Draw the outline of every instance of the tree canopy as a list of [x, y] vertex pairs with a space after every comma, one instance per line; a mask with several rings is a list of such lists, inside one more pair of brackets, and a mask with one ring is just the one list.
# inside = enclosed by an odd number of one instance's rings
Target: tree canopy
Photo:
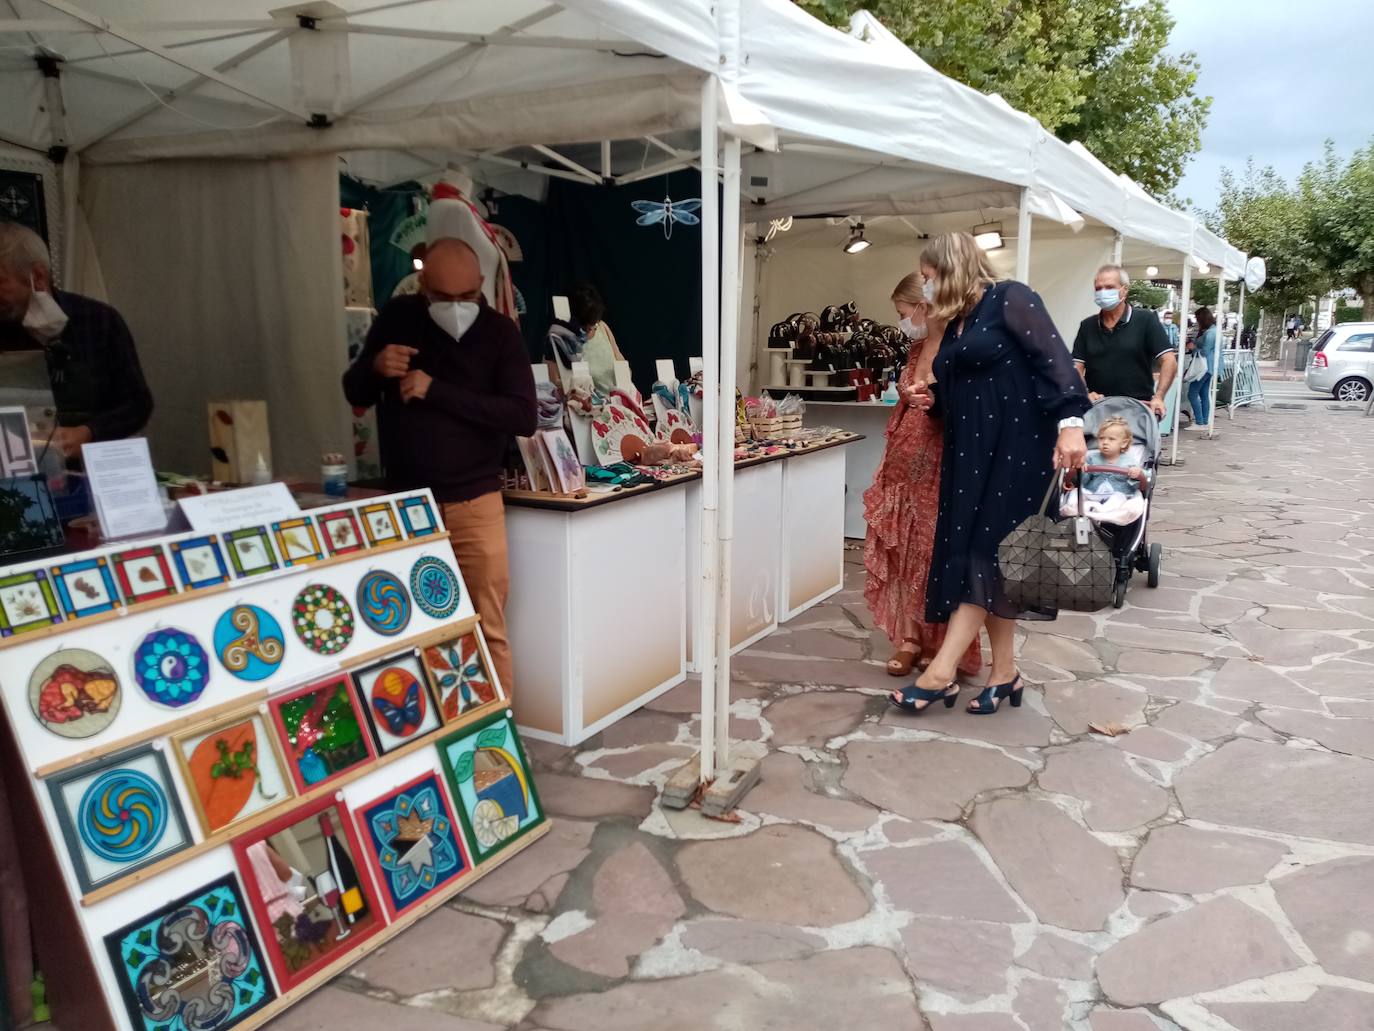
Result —
[[845, 27], [853, 12], [867, 8], [936, 70], [983, 92], [1000, 94], [1011, 105], [1036, 117], [1047, 129], [1066, 141], [1079, 140], [1112, 170], [1125, 173], [1158, 197], [1167, 197], [1181, 178], [1187, 159], [1198, 149], [1212, 99], [1195, 95], [1198, 63], [1195, 53], [1171, 54], [1164, 51], [1173, 23], [1163, 0], [795, 0], [803, 9], [832, 24]]
[[1333, 143], [1328, 140], [1322, 159], [1307, 165], [1299, 178], [1298, 194], [1304, 210], [1308, 251], [1313, 261], [1325, 270], [1333, 287], [1352, 286], [1362, 295], [1364, 320], [1374, 320], [1374, 142], [1353, 154], [1348, 162], [1342, 163], [1336, 156]]
[[1314, 294], [1324, 292], [1328, 281], [1308, 242], [1309, 220], [1308, 207], [1300, 193], [1270, 167], [1259, 168], [1250, 160], [1239, 177], [1229, 169], [1222, 170], [1218, 205], [1213, 211], [1200, 213], [1208, 226], [1241, 250], [1266, 259], [1267, 281], [1253, 299], [1267, 310], [1280, 311], [1296, 308]]

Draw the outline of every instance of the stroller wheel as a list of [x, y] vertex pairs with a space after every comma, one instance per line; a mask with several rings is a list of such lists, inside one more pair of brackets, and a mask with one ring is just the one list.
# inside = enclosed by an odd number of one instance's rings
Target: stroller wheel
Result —
[[1150, 588], [1157, 588], [1159, 584], [1162, 561], [1162, 544], [1155, 543], [1150, 545], [1149, 554], [1149, 561], [1147, 583]]
[[1126, 595], [1128, 584], [1128, 580], [1118, 580], [1115, 584], [1113, 591], [1113, 607], [1119, 609], [1123, 607]]

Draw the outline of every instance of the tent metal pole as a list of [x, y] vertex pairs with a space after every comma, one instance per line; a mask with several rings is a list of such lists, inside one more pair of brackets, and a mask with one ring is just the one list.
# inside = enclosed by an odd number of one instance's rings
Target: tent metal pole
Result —
[[1171, 453], [1171, 464], [1177, 464], [1178, 460], [1179, 441], [1182, 429], [1181, 422], [1183, 395], [1183, 376], [1187, 330], [1187, 315], [1190, 302], [1191, 285], [1193, 268], [1193, 256], [1189, 253], [1184, 255], [1184, 266], [1181, 290], [1179, 319], [1180, 328], [1174, 391], [1175, 397], [1173, 408], [1174, 416], [1172, 431], [1173, 437]]
[[612, 176], [612, 141], [608, 139], [600, 141], [600, 157], [601, 175], [604, 180], [609, 180]]
[[1217, 329], [1214, 346], [1216, 357], [1216, 363], [1209, 385], [1209, 406], [1208, 439], [1215, 437], [1215, 408], [1218, 378], [1224, 361], [1225, 346], [1223, 337], [1226, 275], [1224, 265], [1219, 269], [1218, 284], [1218, 295], [1214, 314], [1221, 323]]
[[715, 779], [715, 746], [717, 578], [718, 565], [717, 548], [718, 489], [721, 459], [718, 434], [713, 431], [719, 420], [720, 391], [719, 312], [719, 196], [716, 165], [717, 155], [718, 86], [715, 76], [708, 76], [702, 84], [700, 125], [702, 225], [701, 323], [703, 370], [703, 450], [702, 507], [700, 523], [700, 578], [695, 638], [692, 648], [701, 676], [700, 751], [700, 783], [707, 784]]
[[[165, 48], [169, 50], [210, 44], [244, 37], [261, 35], [264, 30], [260, 29], [238, 31], [164, 44]], [[85, 56], [68, 58], [64, 59], [64, 68], [68, 69], [81, 64], [138, 55], [144, 52], [140, 48], [131, 47], [123, 50], [113, 50]]]
[[[483, 46], [475, 44], [466, 44], [405, 73], [350, 101], [341, 114], [347, 115], [368, 105], [461, 60], [465, 57], [482, 52]], [[519, 32], [562, 12], [562, 8], [556, 4], [539, 9], [491, 34], [493, 40]]]
[[551, 168], [521, 160], [502, 156], [499, 152], [477, 152], [457, 150], [453, 153], [478, 161], [487, 162], [554, 178], [559, 178], [579, 183], [585, 184], [589, 181], [583, 176], [558, 168]]
[[[1238, 377], [1241, 358], [1241, 348], [1244, 329], [1246, 283], [1243, 275], [1239, 281], [1238, 317], [1235, 337], [1233, 341], [1233, 346], [1236, 352], [1232, 377]], [[1235, 387], [1235, 381], [1232, 385], [1231, 401], [1228, 405], [1228, 418], [1233, 420], [1236, 408], [1235, 401], [1236, 394]]]
[[[65, 0], [40, 0], [43, 4], [150, 53], [233, 91], [307, 123], [311, 121], [311, 113], [269, 97], [264, 93], [192, 61], [187, 60], [136, 33], [122, 27]], [[273, 21], [267, 28], [272, 29], [281, 28], [281, 23]]]
[[1121, 265], [1123, 252], [1124, 242], [1123, 234], [1119, 232], [1114, 234], [1112, 257], [1112, 263], [1116, 265]]
[[[499, 32], [483, 33], [432, 30], [423, 28], [395, 27], [356, 24], [352, 22], [324, 21], [317, 24], [317, 31], [334, 32], [469, 44], [479, 46], [500, 46], [612, 53], [633, 47], [637, 55], [660, 56], [657, 52], [628, 40], [599, 40], [571, 37], [504, 35]], [[50, 0], [39, 0], [46, 3]]]
[[601, 184], [601, 177], [584, 166], [549, 147], [541, 144], [533, 144], [532, 149], [558, 163], [595, 185]]
[[657, 176], [697, 166], [700, 155], [696, 153], [683, 153], [677, 158], [662, 162], [622, 176], [615, 177], [615, 181], [621, 185], [633, 183]]
[[741, 276], [740, 265], [742, 239], [740, 206], [741, 146], [738, 138], [727, 134], [723, 149], [723, 193], [721, 203], [722, 252], [720, 285], [721, 305], [719, 376], [720, 380], [719, 442], [720, 476], [718, 522], [717, 634], [716, 651], [716, 769], [723, 771], [730, 766], [729, 714], [731, 701], [732, 581], [735, 405]]
[[[130, 127], [163, 107], [167, 101], [196, 90], [208, 80], [202, 75], [197, 75], [180, 85], [160, 92], [160, 97], [151, 101], [114, 124], [103, 128], [95, 135], [81, 142], [76, 149], [81, 152], [111, 136]], [[225, 72], [281, 42], [298, 30], [295, 26], [277, 32], [228, 58], [214, 67], [216, 72]]]
[[1030, 268], [1030, 254], [1032, 227], [1032, 218], [1030, 208], [1030, 189], [1023, 186], [1020, 191], [1018, 210], [1015, 279], [1024, 284], [1029, 284]]
[[650, 143], [674, 158], [680, 158], [684, 156], [684, 152], [672, 147], [660, 140], [657, 136], [646, 134], [643, 138]]

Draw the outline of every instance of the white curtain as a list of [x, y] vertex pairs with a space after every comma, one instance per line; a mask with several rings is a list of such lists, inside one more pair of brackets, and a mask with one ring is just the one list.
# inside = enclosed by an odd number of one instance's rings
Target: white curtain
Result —
[[262, 161], [168, 161], [116, 166], [83, 166], [80, 197], [112, 303], [129, 323], [156, 406], [148, 433], [157, 469], [205, 474], [210, 467], [207, 402], [258, 398], [269, 402], [274, 474], [317, 480], [322, 451], [351, 452], [351, 429], [340, 381], [346, 361], [337, 157], [322, 156]]

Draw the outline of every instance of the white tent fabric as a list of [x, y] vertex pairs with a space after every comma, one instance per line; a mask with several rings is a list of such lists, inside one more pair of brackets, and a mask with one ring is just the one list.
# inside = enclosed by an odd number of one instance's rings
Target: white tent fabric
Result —
[[[130, 326], [156, 406], [147, 432], [159, 469], [204, 470], [209, 468], [208, 401], [254, 398], [268, 401], [274, 469], [306, 476], [318, 468], [322, 451], [350, 451], [351, 427], [338, 385], [346, 363], [337, 170], [332, 155], [267, 161], [163, 162], [146, 165], [100, 167], [87, 171], [81, 195], [112, 299]], [[325, 198], [326, 203], [300, 205], [301, 195]]]

